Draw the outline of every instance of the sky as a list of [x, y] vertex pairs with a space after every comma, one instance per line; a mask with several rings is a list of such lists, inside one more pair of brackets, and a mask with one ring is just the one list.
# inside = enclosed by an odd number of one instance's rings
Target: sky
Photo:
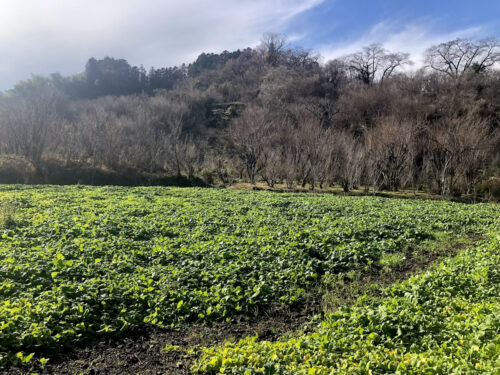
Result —
[[500, 37], [500, 0], [243, 0], [0, 0], [0, 90], [11, 88], [17, 81], [29, 78], [31, 74], [46, 75], [56, 72], [66, 75], [80, 73], [89, 57], [101, 58], [108, 56], [125, 59], [133, 65], [163, 67], [192, 62], [202, 52], [219, 52], [257, 46], [264, 32], [272, 32], [286, 35], [290, 46], [300, 46], [320, 54], [323, 62], [354, 52], [371, 43], [382, 43], [388, 50], [410, 53], [416, 67], [422, 66], [422, 54], [429, 46], [460, 37], [475, 38]]

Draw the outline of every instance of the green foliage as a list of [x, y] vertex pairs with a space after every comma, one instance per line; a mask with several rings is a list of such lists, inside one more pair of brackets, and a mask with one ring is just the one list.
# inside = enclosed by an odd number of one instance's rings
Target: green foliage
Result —
[[0, 201], [0, 229], [14, 227], [16, 224], [17, 211], [14, 205], [8, 202]]
[[146, 323], [159, 326], [173, 326], [192, 321], [230, 320], [239, 315], [251, 316], [268, 308], [297, 304], [309, 292], [332, 284], [339, 272], [355, 274], [378, 263], [381, 255], [401, 252], [411, 244], [431, 238], [435, 232], [467, 232], [484, 233], [499, 217], [500, 207], [496, 205], [467, 206], [449, 202], [416, 201], [301, 194], [282, 194], [191, 188], [54, 187], [2, 186], [0, 190], [0, 201], [8, 201], [17, 207], [24, 220], [15, 226], [0, 228], [0, 364], [17, 363], [16, 353], [46, 357], [66, 346], [126, 331], [131, 327]]
[[342, 309], [328, 316], [313, 333], [301, 335], [275, 342], [259, 341], [254, 337], [245, 339], [235, 344], [227, 344], [221, 348], [205, 349], [203, 358], [194, 366], [193, 371], [214, 374], [380, 374], [464, 374], [481, 373], [496, 374], [500, 368], [500, 252], [500, 235], [476, 249], [472, 249], [428, 272], [387, 289], [382, 298], [361, 298], [356, 306]]
[[383, 253], [379, 261], [380, 265], [381, 265], [389, 271], [393, 268], [396, 267], [404, 262], [406, 258], [404, 253], [398, 252], [394, 253]]

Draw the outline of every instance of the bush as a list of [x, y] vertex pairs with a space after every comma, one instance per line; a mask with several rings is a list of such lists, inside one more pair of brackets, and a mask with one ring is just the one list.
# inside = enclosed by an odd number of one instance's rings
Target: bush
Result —
[[27, 161], [23, 159], [18, 157], [8, 156], [0, 157], [0, 184], [13, 184], [26, 183], [31, 181], [33, 177], [33, 172], [32, 168]]
[[492, 177], [487, 180], [476, 186], [476, 192], [479, 198], [486, 201], [500, 201], [500, 177]]

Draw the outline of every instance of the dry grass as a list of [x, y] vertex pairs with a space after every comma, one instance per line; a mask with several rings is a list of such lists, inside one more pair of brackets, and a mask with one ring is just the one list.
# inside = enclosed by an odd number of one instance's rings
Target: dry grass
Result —
[[239, 181], [227, 187], [227, 188], [235, 190], [261, 190], [277, 192], [311, 193], [322, 194], [329, 194], [349, 196], [379, 196], [391, 198], [412, 199], [425, 199], [438, 200], [443, 199], [438, 195], [421, 191], [407, 190], [401, 190], [393, 192], [389, 191], [371, 191], [367, 192], [363, 189], [353, 189], [346, 194], [340, 186], [317, 188], [312, 192], [307, 184], [305, 187], [298, 185], [292, 189], [288, 189], [285, 184], [277, 184], [272, 188], [263, 182], [258, 182], [254, 185], [246, 182]]

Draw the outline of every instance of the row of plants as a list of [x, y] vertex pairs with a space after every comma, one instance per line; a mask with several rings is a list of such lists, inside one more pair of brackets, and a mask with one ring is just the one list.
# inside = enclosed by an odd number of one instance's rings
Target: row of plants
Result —
[[0, 363], [5, 365], [38, 359], [45, 361], [63, 348], [127, 331], [142, 324], [176, 327], [194, 321], [227, 320], [256, 317], [265, 309], [287, 307], [298, 304], [315, 291], [335, 285], [339, 273], [380, 266], [381, 259], [400, 252], [412, 244], [431, 239], [438, 232], [484, 234], [500, 215], [500, 206], [487, 204], [470, 206], [447, 202], [396, 200], [368, 197], [339, 197], [323, 195], [283, 194], [206, 189], [97, 187], [3, 186], [0, 190], [0, 202], [13, 208], [0, 229]]
[[415, 374], [498, 374], [500, 370], [500, 266], [500, 233], [481, 246], [467, 251], [429, 271], [386, 289], [380, 298], [361, 297], [353, 306], [343, 308], [327, 316], [311, 334], [298, 333], [274, 342], [258, 341], [257, 337], [249, 337], [236, 343], [227, 343], [224, 347], [206, 348], [202, 357], [193, 368], [193, 372], [209, 374], [243, 374], [247, 375], [296, 374]]

